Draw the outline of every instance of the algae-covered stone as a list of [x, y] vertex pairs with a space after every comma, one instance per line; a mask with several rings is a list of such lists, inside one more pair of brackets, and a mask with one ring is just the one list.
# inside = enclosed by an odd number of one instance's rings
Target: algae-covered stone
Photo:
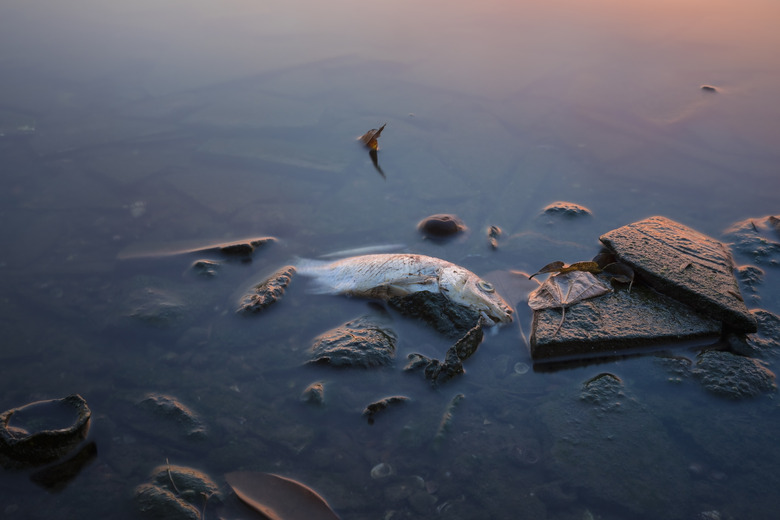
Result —
[[261, 311], [276, 302], [282, 298], [296, 271], [295, 266], [286, 266], [271, 275], [261, 283], [253, 287], [251, 292], [242, 297], [237, 310], [238, 313], [256, 313]]
[[734, 265], [728, 248], [720, 242], [688, 227], [664, 217], [656, 216], [610, 231], [600, 237], [601, 242], [613, 251], [621, 262], [627, 264], [649, 285], [668, 296], [685, 303], [705, 315], [720, 321], [737, 331], [752, 332], [756, 331], [756, 323], [743, 301], [734, 273]]
[[736, 399], [756, 396], [761, 394], [776, 391], [775, 374], [768, 369], [765, 363], [759, 360], [721, 351], [708, 351], [701, 355], [692, 371], [694, 375], [707, 390], [719, 395]]
[[397, 338], [397, 334], [388, 326], [383, 318], [367, 315], [348, 322], [317, 337], [309, 351], [311, 355], [310, 363], [326, 364], [334, 366], [350, 366], [367, 368], [387, 365], [391, 364], [395, 356]]
[[631, 291], [622, 287], [609, 294], [580, 302], [567, 308], [562, 326], [560, 309], [545, 309], [534, 311], [532, 334], [530, 339], [531, 355], [536, 360], [579, 358], [609, 355], [625, 349], [661, 345], [690, 340], [716, 340], [721, 333], [721, 324], [715, 320], [701, 316], [685, 305], [642, 286], [634, 285]]

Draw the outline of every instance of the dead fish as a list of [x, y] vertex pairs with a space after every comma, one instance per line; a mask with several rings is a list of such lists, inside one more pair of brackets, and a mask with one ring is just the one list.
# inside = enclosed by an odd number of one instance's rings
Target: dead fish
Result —
[[387, 299], [397, 296], [403, 296], [420, 291], [426, 291], [444, 294], [451, 302], [477, 310], [492, 323], [510, 323], [513, 319], [511, 306], [497, 293], [492, 285], [466, 269], [441, 259], [417, 254], [374, 254], [346, 258], [332, 262], [303, 259], [297, 260], [296, 265], [299, 275], [314, 277], [315, 285], [311, 292], [322, 294], [342, 294], [352, 296]]

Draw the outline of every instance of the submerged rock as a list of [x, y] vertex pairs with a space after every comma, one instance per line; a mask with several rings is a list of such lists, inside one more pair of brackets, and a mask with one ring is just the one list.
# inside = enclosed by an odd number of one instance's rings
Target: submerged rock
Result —
[[441, 293], [434, 293], [427, 291], [420, 291], [401, 297], [394, 297], [387, 301], [389, 305], [403, 315], [418, 318], [449, 338], [457, 338], [462, 336], [476, 325], [480, 319], [479, 313], [473, 309], [454, 303]]
[[385, 319], [376, 316], [366, 315], [350, 321], [317, 337], [309, 351], [311, 355], [310, 363], [326, 364], [334, 366], [350, 366], [367, 368], [390, 365], [395, 357], [397, 334], [387, 326]]
[[220, 263], [212, 260], [204, 259], [195, 261], [192, 265], [192, 269], [196, 274], [205, 278], [212, 278], [216, 276], [221, 266]]
[[145, 483], [136, 487], [134, 495], [135, 501], [138, 508], [141, 513], [148, 517], [163, 520], [201, 520], [201, 515], [200, 510], [192, 504], [181, 498], [171, 491], [153, 484]]
[[663, 294], [685, 303], [704, 315], [717, 319], [737, 331], [752, 332], [756, 331], [756, 323], [743, 301], [734, 273], [734, 265], [728, 248], [723, 244], [688, 227], [664, 217], [655, 216], [611, 231], [600, 237], [601, 242], [614, 252], [620, 261], [628, 265], [649, 285]]
[[323, 405], [325, 398], [325, 391], [323, 382], [316, 382], [309, 385], [302, 393], [300, 398], [302, 402], [318, 405]]
[[734, 224], [724, 232], [724, 237], [733, 243], [734, 250], [748, 257], [757, 264], [772, 267], [780, 267], [780, 217], [774, 216], [767, 216], [762, 218], [748, 219]]
[[534, 360], [571, 359], [611, 355], [625, 349], [667, 344], [675, 342], [694, 340], [716, 340], [721, 334], [721, 325], [718, 321], [699, 315], [689, 307], [643, 286], [634, 285], [630, 291], [623, 286], [608, 294], [580, 302], [567, 308], [561, 325], [562, 314], [560, 309], [545, 309], [534, 311], [532, 333], [530, 340], [531, 354]]
[[251, 292], [243, 296], [239, 304], [237, 311], [239, 313], [256, 313], [261, 311], [268, 307], [282, 298], [296, 271], [295, 267], [290, 265], [278, 270], [261, 283], [253, 287]]
[[379, 412], [385, 410], [390, 406], [394, 406], [398, 404], [408, 402], [409, 398], [405, 396], [389, 396], [378, 401], [371, 403], [363, 410], [363, 414], [368, 420], [369, 424], [373, 424], [375, 415]]
[[419, 222], [417, 228], [426, 238], [439, 239], [448, 238], [463, 232], [468, 229], [463, 221], [455, 215], [445, 214], [436, 214], [425, 218]]
[[592, 216], [592, 212], [588, 208], [574, 203], [561, 201], [556, 201], [543, 208], [542, 214], [548, 216], [559, 216], [567, 218], [576, 218], [588, 216]]
[[166, 421], [157, 425], [158, 430], [157, 433], [169, 433], [171, 437], [180, 436], [184, 436], [190, 438], [203, 438], [206, 434], [206, 428], [198, 416], [189, 408], [173, 397], [161, 394], [150, 393], [140, 402], [140, 406], [149, 410]]
[[223, 496], [215, 482], [207, 475], [200, 471], [192, 468], [178, 465], [165, 464], [154, 468], [151, 473], [151, 482], [155, 485], [176, 493], [182, 498], [191, 503], [202, 504], [204, 499], [218, 502], [222, 500]]
[[776, 390], [775, 376], [762, 361], [722, 351], [709, 351], [700, 355], [692, 371], [693, 374], [707, 390], [719, 395], [736, 399], [755, 396]]
[[85, 440], [89, 429], [91, 412], [85, 400], [79, 395], [75, 394], [63, 398], [30, 403], [20, 407], [11, 409], [0, 414], [0, 463], [5, 466], [34, 465], [48, 463], [62, 458], [70, 453]]

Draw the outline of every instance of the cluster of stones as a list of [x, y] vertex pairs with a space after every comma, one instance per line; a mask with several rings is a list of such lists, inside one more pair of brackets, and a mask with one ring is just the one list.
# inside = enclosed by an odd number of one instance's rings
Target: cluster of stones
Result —
[[[632, 289], [617, 287], [610, 294], [580, 302], [567, 308], [563, 326], [558, 329], [561, 319], [561, 309], [545, 309], [534, 312], [531, 340], [531, 355], [537, 362], [616, 355], [629, 349], [666, 346], [685, 342], [706, 345], [722, 344], [722, 338], [731, 338], [730, 343], [747, 344], [745, 337], [758, 331], [757, 312], [748, 311], [734, 273], [736, 268], [729, 248], [723, 243], [668, 218], [655, 216], [611, 231], [601, 236], [600, 240], [617, 259], [634, 270], [637, 280]], [[706, 352], [700, 355], [691, 373], [707, 388], [716, 393], [733, 397], [743, 397], [774, 390], [774, 375], [762, 361], [742, 356], [727, 345], [720, 348], [729, 352]], [[773, 244], [761, 241], [756, 257], [771, 265]], [[766, 219], [762, 227], [772, 227], [776, 220]], [[760, 227], [753, 224], [739, 227], [761, 231]], [[750, 240], [740, 236], [739, 246]]]

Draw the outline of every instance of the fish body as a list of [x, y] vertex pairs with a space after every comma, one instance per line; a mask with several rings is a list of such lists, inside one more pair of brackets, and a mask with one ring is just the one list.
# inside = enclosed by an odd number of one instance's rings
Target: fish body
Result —
[[323, 294], [343, 294], [353, 296], [386, 299], [396, 296], [404, 296], [414, 292], [425, 291], [442, 293], [452, 302], [477, 310], [494, 322], [511, 323], [513, 310], [491, 285], [467, 269], [441, 259], [417, 254], [372, 254], [346, 258], [330, 262], [302, 259], [296, 263], [297, 273], [313, 278], [315, 282], [313, 292]]

